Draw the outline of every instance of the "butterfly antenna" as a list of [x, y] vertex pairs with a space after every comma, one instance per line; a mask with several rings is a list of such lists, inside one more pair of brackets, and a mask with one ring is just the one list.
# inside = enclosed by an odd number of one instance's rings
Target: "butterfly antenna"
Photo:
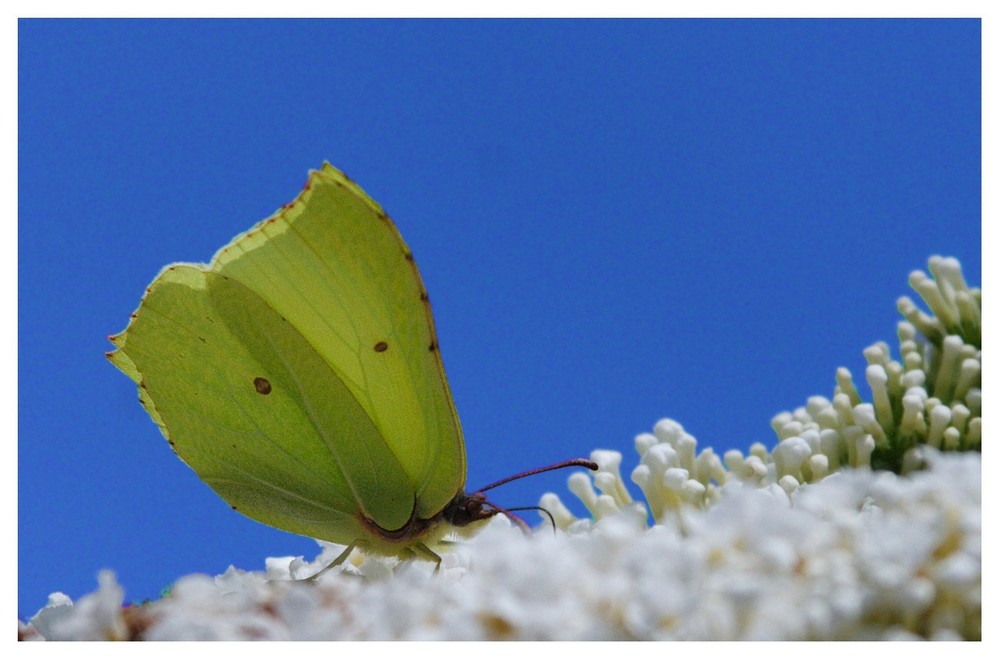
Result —
[[486, 486], [475, 491], [481, 493], [518, 479], [546, 472], [569, 467], [584, 467], [593, 471], [598, 470], [598, 465], [593, 461], [586, 459], [572, 459], [548, 466], [531, 470], [516, 474]]
[[553, 516], [546, 508], [539, 506], [521, 506], [519, 507], [514, 507], [507, 510], [508, 511], [515, 511], [534, 510], [542, 512], [549, 519], [553, 529], [553, 533], [556, 533], [557, 527]]
[[498, 514], [502, 514], [519, 527], [524, 534], [530, 536], [531, 532], [530, 527], [524, 519], [511, 512], [514, 510], [520, 510], [532, 507], [520, 507], [513, 509], [506, 509], [491, 502], [485, 502], [492, 509], [488, 511], [489, 518]]

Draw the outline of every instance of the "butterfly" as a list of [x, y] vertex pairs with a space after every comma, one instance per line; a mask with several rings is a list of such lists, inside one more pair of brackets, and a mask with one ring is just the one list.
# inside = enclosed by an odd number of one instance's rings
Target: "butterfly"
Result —
[[300, 196], [220, 249], [208, 265], [181, 263], [166, 266], [147, 289], [126, 330], [109, 338], [116, 348], [106, 356], [138, 385], [140, 401], [178, 456], [236, 511], [272, 527], [348, 546], [330, 566], [340, 564], [356, 546], [380, 555], [441, 560], [432, 548], [451, 530], [511, 512], [487, 501], [484, 491], [515, 478], [566, 466], [598, 467], [589, 460], [575, 459], [511, 477], [469, 494], [465, 493], [466, 459], [461, 427], [445, 375], [428, 297], [410, 250], [385, 211], [345, 174], [328, 164], [311, 174]]

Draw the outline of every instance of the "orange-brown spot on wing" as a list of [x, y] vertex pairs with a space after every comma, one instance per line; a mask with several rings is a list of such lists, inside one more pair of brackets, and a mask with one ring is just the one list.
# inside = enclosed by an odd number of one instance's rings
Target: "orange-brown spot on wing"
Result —
[[373, 347], [376, 352], [385, 352], [388, 348], [388, 343], [385, 341], [379, 341]]
[[269, 394], [272, 390], [272, 386], [269, 380], [263, 377], [257, 377], [254, 378], [253, 382], [255, 389], [259, 394], [264, 395]]

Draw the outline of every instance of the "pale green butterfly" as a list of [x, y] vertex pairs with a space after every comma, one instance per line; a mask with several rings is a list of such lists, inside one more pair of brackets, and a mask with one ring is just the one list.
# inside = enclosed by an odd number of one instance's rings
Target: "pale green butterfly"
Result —
[[[280, 529], [349, 546], [330, 566], [341, 563], [356, 545], [376, 554], [441, 560], [431, 548], [449, 531], [509, 511], [487, 502], [483, 492], [509, 479], [465, 495], [466, 466], [462, 432], [443, 369], [428, 298], [410, 251], [385, 211], [346, 175], [328, 164], [313, 172], [298, 198], [219, 249], [209, 265], [175, 263], [163, 269], [146, 291], [126, 330], [109, 338], [117, 349], [107, 354], [111, 362], [138, 384], [140, 400], [179, 457], [239, 513]], [[576, 459], [510, 478], [573, 465], [597, 469], [591, 461]]]

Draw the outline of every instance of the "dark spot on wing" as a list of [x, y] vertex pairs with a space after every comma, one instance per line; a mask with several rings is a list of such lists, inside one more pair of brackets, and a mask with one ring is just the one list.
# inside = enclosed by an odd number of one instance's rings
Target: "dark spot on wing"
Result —
[[259, 394], [266, 395], [272, 391], [272, 387], [270, 382], [266, 378], [260, 377], [255, 377], [253, 382], [255, 389]]
[[378, 341], [374, 346], [374, 350], [377, 352], [385, 352], [388, 348], [388, 343], [384, 341]]
[[436, 341], [432, 340], [429, 346], [429, 351], [433, 352], [437, 350], [438, 348]]

